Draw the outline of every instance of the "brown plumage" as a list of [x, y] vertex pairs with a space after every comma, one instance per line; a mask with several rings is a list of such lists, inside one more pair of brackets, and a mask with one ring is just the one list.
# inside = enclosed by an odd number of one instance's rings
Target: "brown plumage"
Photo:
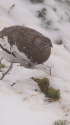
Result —
[[[2, 42], [0, 42], [0, 46], [5, 47], [2, 49], [6, 52], [4, 49], [10, 50], [10, 52], [8, 51], [9, 53], [7, 54], [9, 54], [13, 57], [13, 61], [16, 62], [22, 63], [25, 67], [34, 65], [35, 63], [40, 64], [46, 61], [49, 57], [51, 53], [51, 49], [52, 45], [51, 40], [43, 35], [37, 31], [36, 30], [25, 27], [19, 26], [10, 26], [12, 27], [5, 28], [1, 31], [0, 32], [0, 38], [5, 39], [3, 38], [7, 37], [8, 42], [10, 46], [10, 49], [7, 48], [7, 47], [2, 46], [2, 44], [1, 44]], [[18, 54], [19, 56], [20, 57], [18, 61], [17, 61], [16, 57], [17, 57]], [[16, 46], [18, 50], [18, 51], [15, 50], [13, 46]], [[22, 61], [19, 60], [22, 58]], [[4, 42], [5, 44], [5, 40], [3, 40]], [[26, 58], [24, 56], [25, 54]]]

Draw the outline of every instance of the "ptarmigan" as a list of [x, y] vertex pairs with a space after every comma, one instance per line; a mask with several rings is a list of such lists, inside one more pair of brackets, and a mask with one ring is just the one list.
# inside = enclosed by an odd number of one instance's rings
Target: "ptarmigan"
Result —
[[11, 61], [20, 63], [22, 65], [25, 67], [30, 67], [36, 64], [41, 64], [46, 61], [49, 57], [51, 53], [51, 49], [52, 45], [51, 40], [43, 35], [37, 31], [33, 29], [22, 26], [12, 26], [10, 27], [5, 28], [1, 31], [0, 32], [0, 47], [2, 48], [3, 54], [3, 55], [7, 60], [11, 62]]

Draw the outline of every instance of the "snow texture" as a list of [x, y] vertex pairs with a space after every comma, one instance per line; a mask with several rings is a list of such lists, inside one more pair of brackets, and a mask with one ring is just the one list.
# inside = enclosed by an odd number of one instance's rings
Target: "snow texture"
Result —
[[[70, 123], [70, 1], [68, 0], [44, 0], [44, 3], [32, 3], [28, 0], [0, 0], [0, 30], [1, 30], [5, 27], [11, 26], [14, 25], [24, 25], [28, 27], [32, 28], [38, 31], [52, 40], [53, 46], [51, 55], [49, 59], [42, 65], [38, 65], [31, 69], [25, 68], [20, 66], [20, 64], [14, 63], [12, 68], [9, 73], [5, 76], [3, 80], [0, 80], [0, 125], [29, 125], [53, 125], [55, 121], [60, 119], [62, 120], [66, 120]], [[32, 77], [41, 78], [48, 77], [50, 80], [50, 85], [55, 88], [60, 90], [61, 95], [61, 99], [59, 101], [50, 103], [48, 102], [46, 97], [45, 96], [40, 90], [36, 82], [35, 82], [30, 78]], [[44, 21], [43, 19], [38, 17], [38, 11], [43, 10], [41, 9], [46, 8], [46, 12], [45, 19]], [[2, 71], [6, 71], [10, 65], [10, 63], [6, 61], [3, 58], [2, 63], [6, 65], [6, 68]], [[0, 48], [0, 58], [2, 58], [2, 53], [1, 55], [2, 50]], [[51, 75], [50, 77], [49, 67], [53, 67], [51, 69]], [[0, 77], [2, 76], [2, 72], [0, 72]], [[13, 86], [10, 86], [14, 83], [17, 83]], [[5, 41], [7, 42], [7, 40], [5, 37]], [[0, 41], [1, 43], [1, 38]]]

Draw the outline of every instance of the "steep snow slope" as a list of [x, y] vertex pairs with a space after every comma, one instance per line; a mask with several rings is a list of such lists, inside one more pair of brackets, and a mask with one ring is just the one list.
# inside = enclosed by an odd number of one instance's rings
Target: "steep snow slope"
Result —
[[[70, 122], [70, 33], [70, 7], [70, 2], [65, 0], [51, 0], [51, 3], [49, 0], [45, 0], [44, 3], [34, 4], [32, 3], [28, 0], [0, 0], [0, 30], [5, 27], [13, 25], [24, 25], [33, 28], [37, 30], [46, 36], [50, 37], [53, 43], [53, 46], [51, 55], [48, 61], [45, 62], [44, 65], [39, 65], [37, 66], [33, 69], [29, 69], [22, 67], [18, 64], [13, 64], [13, 68], [11, 69], [10, 73], [6, 75], [2, 81], [0, 79], [0, 124], [3, 125], [24, 125], [22, 124], [29, 125], [52, 125], [56, 120], [61, 119], [66, 120]], [[32, 80], [31, 81], [31, 77], [36, 77], [40, 78], [47, 77], [45, 76], [49, 77], [51, 86], [55, 88], [60, 89], [61, 94], [61, 98], [60, 101], [56, 102], [49, 103], [43, 94], [38, 87], [37, 83]], [[43, 18], [38, 18], [38, 11], [44, 9], [42, 8], [46, 8], [47, 11], [45, 16], [45, 20], [41, 19]], [[50, 77], [49, 73], [49, 70], [47, 66], [47, 65], [51, 67], [52, 67], [52, 73]], [[2, 62], [7, 66], [5, 67], [9, 67], [10, 64], [4, 60]], [[48, 26], [47, 21], [51, 21], [52, 23]], [[55, 44], [60, 41], [61, 39], [62, 43], [63, 44]], [[1, 49], [0, 52], [0, 58], [2, 57], [1, 53]], [[17, 83], [13, 86], [10, 86], [14, 83]], [[1, 78], [2, 74], [0, 71], [0, 76]], [[3, 69], [7, 71], [7, 68]]]

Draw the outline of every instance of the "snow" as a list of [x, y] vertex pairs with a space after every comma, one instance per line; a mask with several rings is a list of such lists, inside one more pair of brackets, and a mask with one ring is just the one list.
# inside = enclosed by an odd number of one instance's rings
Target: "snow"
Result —
[[[50, 58], [42, 65], [38, 65], [31, 69], [30, 67], [30, 69], [20, 66], [20, 64], [16, 63], [14, 63], [12, 68], [9, 73], [5, 76], [3, 80], [0, 80], [0, 125], [24, 125], [22, 124], [29, 125], [53, 125], [55, 121], [60, 119], [62, 120], [66, 120], [70, 122], [70, 1], [62, 0], [51, 0], [51, 2], [48, 1], [50, 0], [46, 0], [44, 1], [46, 2], [37, 4], [38, 3], [32, 3], [28, 0], [0, 0], [0, 30], [1, 30], [5, 27], [15, 25], [24, 25], [28, 27], [32, 28], [40, 32], [46, 36], [47, 36], [52, 40], [53, 46]], [[59, 101], [50, 103], [48, 102], [46, 97], [45, 96], [40, 90], [36, 82], [35, 82], [30, 78], [32, 77], [41, 78], [48, 77], [50, 80], [50, 85], [55, 88], [60, 90], [61, 95], [61, 99]], [[44, 21], [37, 16], [37, 12], [43, 8], [46, 8], [47, 12], [46, 14], [46, 18]], [[2, 63], [6, 65], [6, 68], [3, 70], [6, 71], [10, 65], [10, 63], [3, 59]], [[58, 40], [62, 40], [62, 44], [56, 44]], [[47, 25], [47, 20], [53, 22], [49, 25]], [[48, 66], [51, 67], [51, 77], [49, 70]], [[0, 58], [2, 57], [1, 50], [0, 48]], [[0, 72], [0, 77], [2, 76], [2, 72]], [[16, 85], [12, 86], [11, 86], [14, 82], [15, 84]], [[14, 7], [11, 6], [14, 4]]]
[[[46, 125], [46, 124], [48, 118], [48, 121], [49, 125], [50, 125], [50, 121], [50, 119], [49, 121], [50, 117], [52, 122], [56, 117], [55, 113], [53, 117], [53, 111], [51, 111], [48, 113], [47, 113], [44, 111], [40, 112], [42, 111], [32, 111], [31, 109], [27, 108], [27, 107], [26, 105], [22, 103], [22, 101], [17, 98], [17, 95], [16, 97], [12, 95], [10, 99], [10, 96], [4, 95], [1, 94], [0, 97], [1, 97], [0, 110], [2, 113], [0, 115], [0, 124], [3, 125], [10, 124], [10, 125], [14, 124], [13, 125], [17, 124], [17, 125], [21, 124], [21, 125], [25, 124], [27, 125], [32, 124], [37, 125], [35, 124], [40, 124], [42, 125], [42, 123], [46, 123], [45, 124]], [[7, 104], [6, 102], [7, 100]], [[14, 101], [14, 105], [13, 103]], [[21, 117], [20, 115], [21, 113]]]

